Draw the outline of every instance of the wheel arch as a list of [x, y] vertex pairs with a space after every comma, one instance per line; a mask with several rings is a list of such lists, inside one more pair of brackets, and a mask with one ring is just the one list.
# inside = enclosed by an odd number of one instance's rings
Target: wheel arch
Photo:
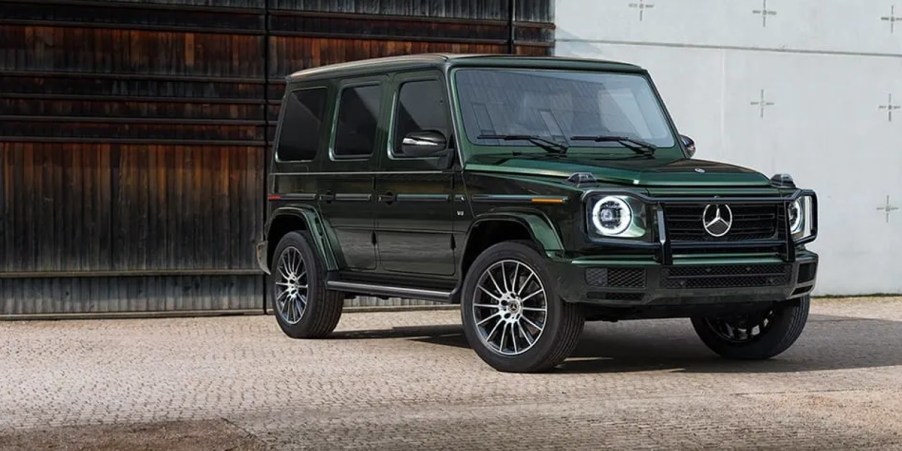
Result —
[[559, 234], [549, 220], [542, 213], [532, 212], [495, 212], [478, 217], [472, 222], [467, 233], [464, 249], [459, 264], [460, 277], [456, 287], [452, 294], [452, 302], [460, 302], [460, 291], [469, 268], [475, 259], [487, 248], [500, 242], [507, 241], [527, 240], [536, 244], [540, 253], [546, 254], [560, 252], [564, 250]]
[[271, 262], [278, 242], [288, 233], [295, 231], [306, 231], [312, 240], [314, 248], [327, 271], [336, 269], [334, 257], [318, 214], [314, 209], [298, 207], [282, 207], [272, 211], [266, 230], [267, 244], [267, 261]]

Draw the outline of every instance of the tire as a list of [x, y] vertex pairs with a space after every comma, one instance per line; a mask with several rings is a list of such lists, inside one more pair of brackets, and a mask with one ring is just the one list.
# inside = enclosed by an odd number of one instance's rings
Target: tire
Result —
[[498, 371], [523, 373], [547, 371], [561, 363], [574, 349], [579, 339], [584, 323], [584, 319], [577, 305], [564, 302], [557, 294], [555, 281], [544, 258], [530, 244], [508, 241], [491, 246], [478, 256], [469, 269], [464, 281], [461, 311], [462, 322], [467, 340], [478, 356]]
[[293, 338], [322, 338], [331, 333], [337, 325], [341, 316], [344, 298], [342, 294], [327, 290], [325, 286], [325, 271], [310, 243], [307, 232], [288, 232], [279, 242], [275, 250], [268, 280], [273, 309], [279, 326], [286, 335]]
[[765, 311], [729, 318], [707, 317], [692, 317], [692, 323], [700, 339], [714, 352], [725, 358], [743, 360], [759, 360], [768, 359], [782, 353], [792, 345], [802, 333], [809, 314], [810, 300], [808, 296], [795, 300], [782, 302]]

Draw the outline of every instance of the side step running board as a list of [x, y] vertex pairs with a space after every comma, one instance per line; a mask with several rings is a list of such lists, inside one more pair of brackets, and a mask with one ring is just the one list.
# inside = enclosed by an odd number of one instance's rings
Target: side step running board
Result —
[[340, 281], [327, 281], [326, 285], [328, 289], [338, 291], [377, 296], [398, 297], [403, 298], [428, 300], [449, 303], [452, 293], [448, 291], [421, 289], [352, 282]]

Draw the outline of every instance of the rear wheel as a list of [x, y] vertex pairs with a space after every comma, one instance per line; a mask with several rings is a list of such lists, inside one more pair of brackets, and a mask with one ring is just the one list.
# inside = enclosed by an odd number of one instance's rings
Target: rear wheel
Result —
[[572, 352], [578, 341], [584, 322], [577, 306], [562, 301], [557, 295], [552, 277], [542, 256], [529, 245], [518, 242], [504, 242], [486, 249], [472, 264], [465, 279], [461, 313], [467, 340], [479, 356], [496, 370], [508, 372], [535, 372], [548, 370], [559, 364]]
[[272, 271], [268, 279], [273, 306], [278, 324], [285, 334], [293, 338], [318, 338], [326, 336], [334, 330], [340, 318], [343, 305], [343, 294], [325, 289], [324, 270], [305, 232], [290, 232], [280, 240], [275, 250], [271, 267]]
[[807, 321], [810, 303], [808, 296], [799, 299], [778, 303], [768, 309], [743, 315], [716, 317], [693, 317], [692, 323], [701, 340], [716, 353], [726, 358], [748, 360], [768, 359], [785, 351], [796, 341], [801, 334]]

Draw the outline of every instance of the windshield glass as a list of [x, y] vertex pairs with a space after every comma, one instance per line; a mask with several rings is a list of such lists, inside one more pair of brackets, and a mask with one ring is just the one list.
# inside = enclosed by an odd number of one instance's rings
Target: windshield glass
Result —
[[[462, 69], [456, 72], [455, 79], [460, 107], [466, 134], [470, 142], [481, 145], [530, 145], [522, 141], [497, 139], [505, 135], [530, 135], [555, 141], [574, 147], [615, 148], [619, 151], [627, 147], [622, 142], [612, 141], [593, 142], [585, 137], [610, 136], [625, 137], [651, 144], [657, 147], [674, 147], [675, 141], [661, 107], [646, 78], [642, 75], [577, 71], [508, 69]], [[583, 139], [571, 140], [578, 136]]]

